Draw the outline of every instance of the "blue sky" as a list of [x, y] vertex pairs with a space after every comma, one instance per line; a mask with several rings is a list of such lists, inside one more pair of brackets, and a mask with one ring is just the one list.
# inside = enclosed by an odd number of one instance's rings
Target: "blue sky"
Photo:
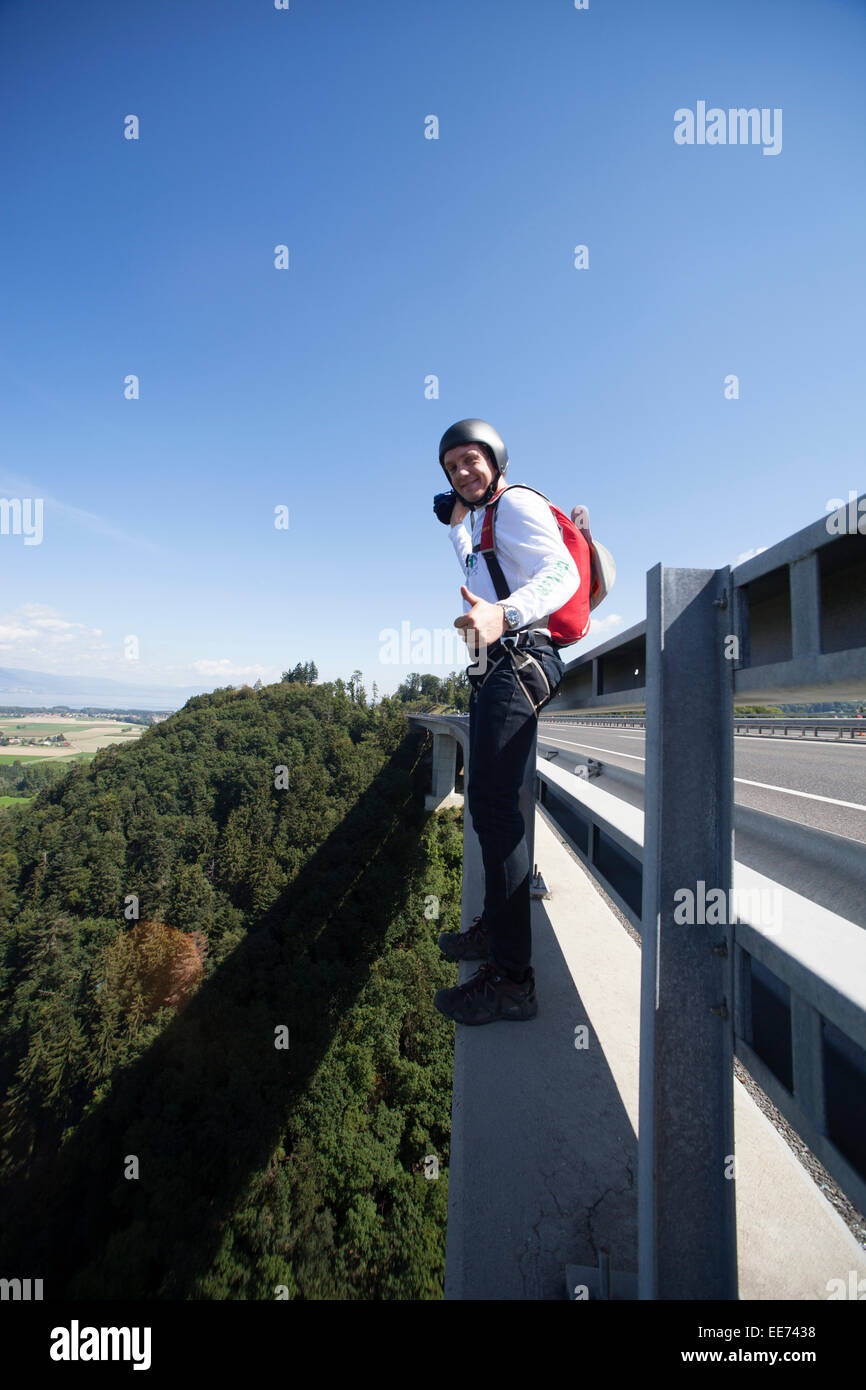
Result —
[[[448, 673], [466, 659], [383, 661], [386, 629], [448, 634], [463, 609], [458, 564], [431, 500], [445, 485], [436, 454], [443, 429], [466, 415], [491, 420], [510, 448], [509, 480], [535, 485], [565, 511], [581, 501], [618, 564], [617, 582], [588, 640], [564, 652], [567, 660], [645, 616], [645, 572], [655, 564], [715, 568], [773, 543], [824, 514], [828, 499], [864, 491], [866, 5], [859, 0], [593, 1], [579, 12], [570, 0], [448, 0], [429, 6], [397, 0], [294, 0], [282, 11], [269, 0], [151, 0], [145, 5], [0, 2], [0, 168], [4, 193], [0, 363], [0, 498], [44, 498], [42, 542], [0, 534], [0, 665], [200, 689], [276, 678], [298, 661], [315, 660], [322, 680], [362, 670], [366, 687], [390, 693], [411, 669]], [[697, 105], [781, 109], [782, 146], [675, 144], [675, 111]], [[275, 246], [289, 246], [289, 269], [274, 268]], [[574, 246], [588, 246], [589, 268], [574, 269]], [[139, 140], [124, 139], [126, 116], [139, 117]], [[124, 399], [127, 375], [139, 377], [140, 399]], [[739, 400], [724, 398], [727, 375], [739, 377]], [[277, 507], [288, 508], [288, 529], [274, 528]], [[428, 116], [438, 117], [438, 139], [425, 139]], [[138, 660], [124, 656], [128, 636], [138, 639]]]

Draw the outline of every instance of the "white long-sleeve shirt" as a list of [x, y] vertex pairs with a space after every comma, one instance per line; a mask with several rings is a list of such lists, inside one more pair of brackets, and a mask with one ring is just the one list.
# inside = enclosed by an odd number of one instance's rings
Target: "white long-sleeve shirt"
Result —
[[[480, 543], [485, 507], [475, 510], [471, 540], [466, 521], [450, 527], [450, 534], [466, 584], [471, 592], [491, 603], [503, 602], [521, 612], [520, 629], [531, 629], [550, 634], [547, 624], [550, 614], [563, 606], [578, 589], [580, 581], [578, 569], [564, 542], [548, 502], [536, 493], [524, 487], [508, 489], [497, 503], [494, 531], [495, 553], [511, 592], [507, 600], [499, 600], [486, 560], [480, 551], [473, 552], [473, 546]], [[464, 599], [464, 613], [473, 605]]]

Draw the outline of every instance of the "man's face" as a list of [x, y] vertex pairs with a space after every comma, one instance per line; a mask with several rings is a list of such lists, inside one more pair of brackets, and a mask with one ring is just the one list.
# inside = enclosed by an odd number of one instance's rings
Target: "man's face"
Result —
[[471, 502], [483, 495], [493, 480], [497, 471], [489, 459], [485, 447], [475, 443], [452, 447], [443, 457], [443, 463], [455, 491]]

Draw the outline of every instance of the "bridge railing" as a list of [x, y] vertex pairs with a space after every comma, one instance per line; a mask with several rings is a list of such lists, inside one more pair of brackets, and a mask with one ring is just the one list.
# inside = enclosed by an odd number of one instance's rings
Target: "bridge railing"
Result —
[[[847, 734], [849, 738], [866, 737], [866, 717], [840, 718], [829, 719], [812, 716], [734, 716], [734, 732], [742, 734], [787, 734], [792, 731], [806, 736], [810, 731], [816, 738], [819, 732], [834, 733], [840, 739]], [[570, 714], [561, 711], [554, 715], [541, 715], [539, 723], [542, 728], [547, 724], [592, 726], [616, 728], [645, 728], [645, 716], [638, 714], [616, 716], [582, 715], [578, 712]]]
[[866, 539], [857, 532], [836, 532], [824, 518], [733, 569], [702, 570], [655, 567], [647, 573], [647, 619], [569, 663], [548, 716], [646, 709], [645, 814], [539, 757], [534, 788], [600, 883], [642, 934], [638, 1219], [639, 1247], [638, 1293], [640, 1298], [737, 1298], [733, 1065], [734, 1051], [860, 1209], [866, 1208], [866, 1162], [860, 1101], [866, 1066], [866, 931], [739, 864], [733, 872], [733, 702], [860, 700], [866, 695], [866, 650], [862, 615], [866, 608]]
[[747, 718], [734, 718], [734, 732], [746, 735], [775, 735], [779, 733], [786, 737], [790, 732], [799, 733], [805, 738], [810, 732], [816, 739], [820, 733], [835, 734], [838, 739], [843, 739], [847, 733], [848, 738], [866, 737], [866, 718], [817, 719], [813, 717], [763, 717], [756, 716]]

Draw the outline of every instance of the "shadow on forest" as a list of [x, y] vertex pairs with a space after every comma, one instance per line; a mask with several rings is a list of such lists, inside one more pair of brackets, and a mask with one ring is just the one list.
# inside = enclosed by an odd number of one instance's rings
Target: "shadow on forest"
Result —
[[[365, 792], [276, 903], [202, 985], [181, 1014], [173, 1018], [147, 1052], [112, 1078], [110, 1091], [79, 1124], [62, 1150], [7, 1186], [8, 1210], [16, 1214], [7, 1230], [16, 1266], [44, 1278], [45, 1298], [182, 1298], [197, 1297], [196, 1281], [210, 1270], [227, 1222], [252, 1174], [265, 1168], [287, 1130], [291, 1135], [298, 1101], [385, 946], [390, 924], [406, 906], [406, 884], [425, 864], [419, 832], [426, 819], [422, 796], [428, 744], [423, 730], [409, 732]], [[290, 1029], [289, 1051], [276, 1050], [274, 1029], [283, 1023]], [[138, 1156], [140, 1177], [134, 1181], [123, 1176], [126, 1155]]]

